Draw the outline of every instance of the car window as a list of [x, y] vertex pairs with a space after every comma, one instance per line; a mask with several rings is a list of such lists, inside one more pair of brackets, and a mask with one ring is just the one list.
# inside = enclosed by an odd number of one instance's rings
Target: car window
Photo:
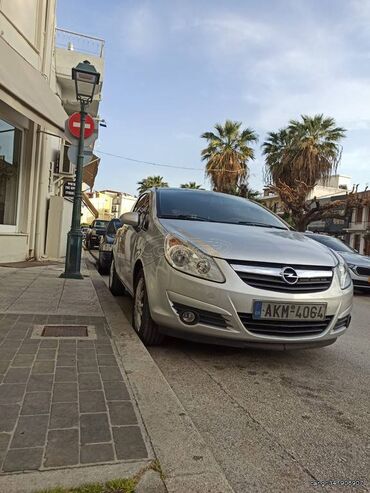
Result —
[[339, 239], [328, 236], [322, 235], [306, 235], [310, 238], [330, 248], [335, 251], [341, 252], [354, 253], [354, 250], [353, 250], [348, 246], [341, 241]]
[[149, 194], [147, 193], [140, 196], [133, 209], [134, 212], [138, 212], [140, 214], [144, 213], [148, 213], [149, 209]]
[[121, 223], [119, 219], [113, 219], [108, 225], [107, 230], [107, 234], [110, 235], [115, 235], [117, 230], [121, 225]]
[[277, 228], [287, 230], [287, 226], [281, 220], [261, 206], [244, 198], [234, 196], [220, 193], [213, 193], [205, 191], [180, 189], [166, 190], [157, 190], [157, 214], [159, 218], [191, 220], [260, 226]]
[[106, 228], [109, 222], [109, 221], [100, 220], [96, 220], [94, 223], [94, 227], [101, 228]]

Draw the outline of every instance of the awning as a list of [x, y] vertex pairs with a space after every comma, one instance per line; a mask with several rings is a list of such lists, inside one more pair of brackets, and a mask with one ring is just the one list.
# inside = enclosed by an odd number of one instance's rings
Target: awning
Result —
[[60, 99], [52, 90], [43, 75], [39, 72], [23, 58], [0, 37], [0, 58], [1, 62], [0, 79], [0, 99], [20, 113], [24, 115], [32, 121], [63, 137], [64, 135], [64, 124], [68, 116], [64, 110]]
[[95, 187], [94, 186], [95, 179], [98, 172], [99, 162], [100, 164], [100, 158], [93, 154], [92, 156], [92, 160], [87, 164], [83, 166], [83, 175], [82, 179], [83, 183], [85, 183], [91, 188]]
[[99, 213], [97, 209], [95, 207], [90, 200], [88, 196], [85, 192], [82, 192], [82, 199], [86, 207], [88, 208], [95, 218], [97, 218], [99, 217]]

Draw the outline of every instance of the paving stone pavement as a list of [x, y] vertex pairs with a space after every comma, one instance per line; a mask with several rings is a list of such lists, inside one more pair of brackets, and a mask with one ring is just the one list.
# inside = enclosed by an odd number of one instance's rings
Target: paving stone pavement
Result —
[[[65, 467], [147, 459], [149, 455], [138, 416], [113, 350], [105, 317], [99, 316], [102, 312], [91, 282], [74, 281], [70, 290], [70, 281], [58, 279], [59, 272], [49, 269], [33, 268], [31, 273], [23, 271], [14, 281], [14, 269], [4, 269], [12, 275], [0, 271], [0, 475], [27, 470], [45, 470]], [[34, 325], [49, 324], [79, 324], [94, 325], [97, 336], [97, 340], [58, 339], [31, 339]], [[91, 311], [92, 315], [78, 315], [78, 304], [82, 313]], [[23, 313], [25, 305], [31, 313]], [[42, 306], [40, 313], [35, 313], [36, 308]], [[51, 310], [44, 308], [50, 302]], [[90, 310], [92, 302], [97, 306]], [[36, 287], [36, 292], [29, 288]]]

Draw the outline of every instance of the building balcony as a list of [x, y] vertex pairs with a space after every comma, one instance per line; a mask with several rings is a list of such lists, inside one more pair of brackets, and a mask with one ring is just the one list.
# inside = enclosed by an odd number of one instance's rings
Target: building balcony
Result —
[[79, 104], [76, 100], [75, 89], [75, 85], [71, 75], [72, 68], [82, 61], [87, 60], [94, 65], [96, 69], [101, 75], [99, 84], [96, 89], [94, 99], [89, 107], [89, 113], [95, 117], [98, 115], [98, 109], [101, 98], [101, 94], [104, 74], [104, 40], [100, 38], [90, 36], [62, 29], [57, 28], [55, 32], [56, 77], [61, 90], [61, 97], [63, 105], [67, 113], [70, 114], [79, 111]]
[[355, 232], [358, 231], [359, 233], [365, 231], [369, 228], [369, 223], [365, 222], [351, 222], [348, 227], [348, 230]]

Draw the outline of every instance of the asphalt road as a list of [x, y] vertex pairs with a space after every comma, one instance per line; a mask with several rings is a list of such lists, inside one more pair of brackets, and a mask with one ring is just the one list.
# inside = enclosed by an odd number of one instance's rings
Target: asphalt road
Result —
[[[321, 349], [290, 352], [275, 352], [232, 349], [168, 339], [163, 347], [150, 348], [151, 354], [207, 443], [237, 493], [275, 492], [346, 491], [370, 491], [370, 295], [356, 295], [354, 303], [353, 319], [349, 330], [334, 345]], [[326, 488], [311, 484], [318, 480], [363, 480], [366, 485], [358, 488], [338, 485]], [[127, 317], [131, 317], [131, 299], [125, 296], [118, 300]]]

